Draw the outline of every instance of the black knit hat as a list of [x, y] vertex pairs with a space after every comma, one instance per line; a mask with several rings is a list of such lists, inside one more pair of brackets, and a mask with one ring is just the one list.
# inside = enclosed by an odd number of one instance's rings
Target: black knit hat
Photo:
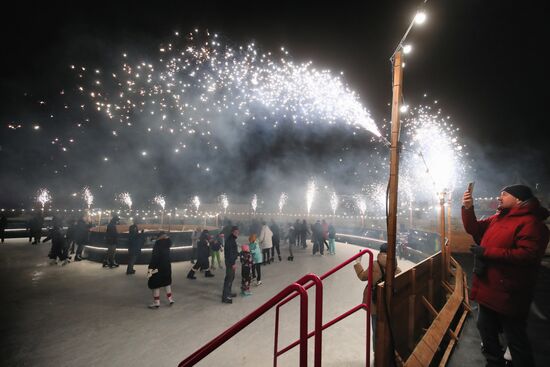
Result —
[[515, 184], [517, 185], [512, 185], [505, 187], [501, 190], [510, 194], [521, 201], [525, 201], [532, 198], [533, 196], [531, 189], [527, 186], [519, 184]]

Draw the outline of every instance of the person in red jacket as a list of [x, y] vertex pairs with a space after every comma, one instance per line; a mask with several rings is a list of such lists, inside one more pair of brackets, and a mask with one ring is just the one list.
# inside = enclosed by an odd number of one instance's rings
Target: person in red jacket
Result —
[[512, 357], [514, 367], [535, 365], [526, 331], [526, 322], [537, 279], [538, 270], [549, 240], [549, 230], [543, 222], [549, 215], [549, 211], [541, 206], [538, 199], [534, 197], [530, 188], [523, 185], [512, 185], [502, 189], [496, 214], [484, 220], [477, 220], [474, 211], [472, 194], [467, 190], [463, 197], [462, 218], [465, 230], [472, 236], [476, 243], [469, 248], [474, 255], [474, 272], [470, 297], [479, 303], [479, 311], [477, 325], [483, 344], [488, 366], [504, 366], [503, 351], [498, 338], [499, 330], [505, 334]]

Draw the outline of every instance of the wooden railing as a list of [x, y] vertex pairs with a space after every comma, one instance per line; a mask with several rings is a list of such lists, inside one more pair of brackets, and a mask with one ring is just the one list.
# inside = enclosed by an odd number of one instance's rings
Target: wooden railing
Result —
[[[394, 292], [391, 303], [391, 310], [386, 310], [384, 298], [384, 282], [377, 287], [377, 326], [375, 358], [375, 367], [390, 366], [394, 360], [396, 365], [413, 366], [428, 366], [434, 362], [444, 366], [458, 340], [458, 336], [470, 309], [468, 301], [465, 275], [461, 267], [455, 260], [451, 259], [448, 271], [449, 276], [449, 283], [441, 278], [441, 266], [442, 256], [439, 252], [397, 276], [394, 281]], [[389, 323], [391, 330], [385, 327], [384, 322]], [[392, 346], [396, 348], [392, 354]]]

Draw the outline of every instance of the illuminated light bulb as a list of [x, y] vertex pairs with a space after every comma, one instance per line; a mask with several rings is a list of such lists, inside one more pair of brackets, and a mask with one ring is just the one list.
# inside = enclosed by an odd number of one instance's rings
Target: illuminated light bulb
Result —
[[420, 12], [417, 12], [414, 18], [414, 22], [419, 25], [423, 24], [426, 21], [427, 17], [426, 13], [422, 11], [418, 11]]

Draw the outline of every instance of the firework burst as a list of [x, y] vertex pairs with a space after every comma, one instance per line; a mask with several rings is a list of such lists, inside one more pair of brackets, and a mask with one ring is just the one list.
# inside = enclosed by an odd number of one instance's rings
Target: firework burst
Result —
[[229, 205], [228, 196], [224, 193], [220, 195], [218, 199], [222, 208], [223, 208], [225, 214], [227, 211], [227, 209]]
[[50, 192], [46, 189], [44, 188], [42, 188], [38, 190], [36, 198], [37, 202], [38, 202], [41, 204], [42, 210], [44, 210], [45, 204], [51, 201], [52, 199]]
[[127, 192], [123, 192], [125, 193], [120, 193], [117, 197], [118, 201], [122, 202], [125, 205], [131, 210], [133, 202], [132, 203], [132, 199], [129, 193]]
[[192, 204], [195, 206], [197, 213], [199, 210], [199, 208], [201, 204], [200, 200], [198, 196], [194, 196], [192, 200]]
[[254, 194], [251, 201], [251, 206], [254, 212], [255, 215], [256, 212], [258, 199], [256, 194]]
[[311, 209], [315, 195], [315, 193], [317, 189], [316, 184], [314, 180], [309, 181], [306, 193], [306, 197], [307, 213], [310, 214]]
[[82, 195], [86, 204], [87, 204], [88, 210], [90, 209], [92, 204], [93, 204], [94, 198], [89, 188], [90, 187], [84, 187], [82, 193]]
[[157, 195], [156, 197], [155, 195], [154, 202], [158, 205], [162, 208], [163, 211], [165, 208], [165, 203], [166, 205], [165, 197], [161, 195]]
[[333, 215], [335, 215], [338, 206], [339, 200], [339, 199], [335, 191], [333, 191], [330, 196], [330, 202], [331, 208], [333, 212]]
[[282, 213], [284, 207], [288, 199], [288, 195], [284, 192], [280, 196], [278, 205], [279, 209], [279, 213]]

